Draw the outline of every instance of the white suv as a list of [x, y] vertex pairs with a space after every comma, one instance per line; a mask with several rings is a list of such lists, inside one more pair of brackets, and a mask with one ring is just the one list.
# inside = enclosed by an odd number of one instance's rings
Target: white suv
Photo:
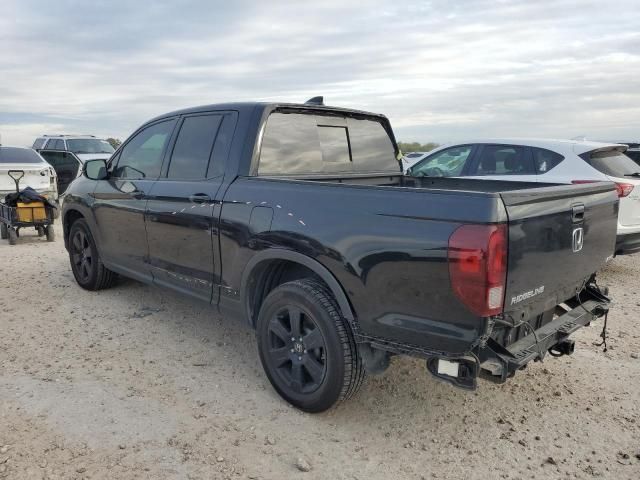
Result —
[[105, 140], [97, 138], [91, 135], [46, 135], [36, 139], [32, 148], [39, 152], [42, 157], [55, 169], [58, 181], [58, 189], [60, 194], [64, 193], [69, 184], [82, 173], [82, 166], [85, 161], [97, 159], [109, 159], [114, 151], [113, 147]]
[[114, 149], [108, 141], [96, 137], [92, 135], [45, 135], [36, 139], [32, 147], [35, 150], [39, 152], [43, 150], [65, 151], [74, 153], [82, 162], [95, 159], [107, 159], [114, 153]]
[[620, 202], [616, 255], [640, 251], [640, 166], [624, 154], [628, 145], [569, 140], [525, 139], [488, 139], [440, 146], [409, 169], [407, 174], [416, 177], [428, 176], [441, 177], [473, 177], [482, 179], [553, 183], [585, 183], [597, 181], [611, 181], [616, 183]]

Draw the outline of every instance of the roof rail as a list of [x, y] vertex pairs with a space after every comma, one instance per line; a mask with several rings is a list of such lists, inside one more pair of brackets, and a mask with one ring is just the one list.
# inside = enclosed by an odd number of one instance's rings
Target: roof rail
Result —
[[96, 138], [96, 136], [95, 135], [85, 134], [45, 134], [41, 136], [44, 137], [85, 137]]

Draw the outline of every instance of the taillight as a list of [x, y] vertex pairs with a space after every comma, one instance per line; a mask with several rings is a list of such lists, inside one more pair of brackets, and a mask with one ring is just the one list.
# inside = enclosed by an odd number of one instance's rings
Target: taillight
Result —
[[626, 183], [620, 183], [616, 182], [616, 187], [619, 199], [620, 198], [625, 197], [629, 195], [633, 190], [635, 185]]
[[479, 316], [484, 317], [500, 314], [503, 310], [506, 279], [507, 257], [507, 227], [504, 223], [499, 225], [464, 225], [455, 230], [449, 239], [449, 249], [448, 254], [450, 278], [452, 289], [461, 301], [473, 312]]
[[[616, 182], [616, 190], [619, 198], [626, 197], [632, 192], [634, 188], [633, 184], [624, 183], [620, 183]], [[595, 183], [595, 180], [573, 180], [571, 183], [576, 184]]]

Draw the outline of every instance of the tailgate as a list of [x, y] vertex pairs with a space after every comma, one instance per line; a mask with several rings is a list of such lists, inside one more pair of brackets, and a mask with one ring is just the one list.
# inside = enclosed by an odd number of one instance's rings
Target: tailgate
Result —
[[509, 243], [506, 292], [504, 309], [505, 315], [516, 323], [533, 318], [574, 296], [591, 274], [599, 270], [614, 253], [619, 202], [614, 184], [602, 182], [582, 185], [562, 185], [507, 192], [501, 194], [509, 219]]

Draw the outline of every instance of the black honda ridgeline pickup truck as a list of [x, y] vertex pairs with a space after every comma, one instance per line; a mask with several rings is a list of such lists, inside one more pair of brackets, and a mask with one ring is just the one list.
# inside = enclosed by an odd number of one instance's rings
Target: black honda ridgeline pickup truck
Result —
[[548, 352], [556, 356], [572, 353], [574, 346], [568, 335], [608, 312], [609, 300], [597, 286], [594, 273], [614, 254], [618, 200], [613, 184], [554, 185], [469, 179], [403, 177], [397, 145], [389, 121], [383, 115], [324, 106], [318, 99], [305, 104], [231, 103], [186, 109], [157, 117], [140, 127], [108, 160], [87, 161], [83, 176], [73, 182], [63, 198], [64, 236], [75, 278], [81, 287], [93, 291], [112, 286], [117, 274], [179, 291], [210, 303], [225, 316], [235, 316], [256, 330], [260, 360], [275, 390], [290, 403], [307, 412], [320, 412], [356, 393], [366, 373], [381, 373], [389, 364], [390, 356], [400, 354], [424, 358], [429, 372], [460, 387], [475, 388], [478, 377], [501, 383]]

